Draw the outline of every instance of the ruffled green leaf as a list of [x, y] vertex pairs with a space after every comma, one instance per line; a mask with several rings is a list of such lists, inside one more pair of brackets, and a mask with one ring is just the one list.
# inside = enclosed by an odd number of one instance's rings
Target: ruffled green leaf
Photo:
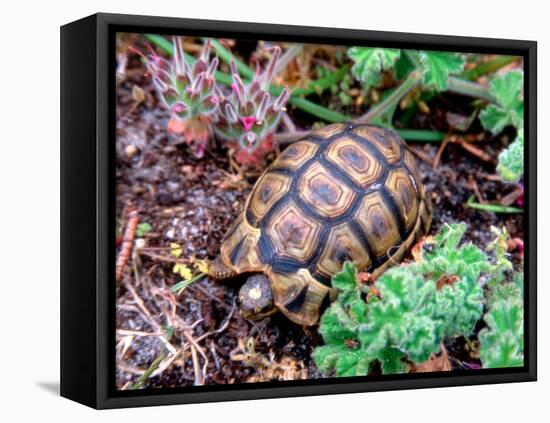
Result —
[[342, 319], [342, 313], [338, 311], [342, 309], [341, 303], [337, 302], [332, 304], [322, 316], [320, 324], [320, 332], [326, 343], [343, 344], [347, 341], [354, 340], [357, 336], [353, 327], [348, 328], [344, 319]]
[[513, 297], [509, 297], [506, 299], [500, 299], [494, 303], [489, 311], [484, 318], [488, 327], [479, 332], [480, 350], [480, 357], [484, 368], [491, 368], [514, 367], [523, 366], [524, 331], [523, 330], [523, 301]]
[[348, 55], [354, 62], [352, 72], [355, 78], [363, 82], [366, 91], [373, 86], [377, 86], [381, 81], [381, 72], [391, 69], [402, 52], [398, 49], [376, 48], [364, 47], [351, 47], [348, 51]]
[[423, 71], [423, 83], [425, 87], [434, 89], [437, 91], [443, 91], [447, 89], [448, 85], [448, 77], [451, 75], [460, 73], [464, 68], [465, 61], [462, 55], [458, 53], [431, 51], [422, 51], [418, 53], [419, 62]]
[[480, 113], [480, 120], [484, 128], [495, 134], [500, 133], [506, 127], [511, 125], [517, 128], [518, 130], [523, 128], [524, 103], [523, 98], [523, 72], [516, 70], [512, 70], [503, 75], [497, 75], [490, 83], [490, 95], [495, 98], [496, 104], [492, 104]]
[[400, 350], [392, 348], [389, 348], [382, 350], [377, 358], [380, 361], [383, 373], [386, 374], [397, 374], [405, 372], [407, 367], [406, 363], [403, 360], [403, 354]]
[[497, 170], [503, 179], [508, 181], [515, 182], [519, 181], [524, 172], [524, 137], [523, 130], [521, 130], [514, 141], [504, 150], [499, 154]]
[[343, 266], [342, 271], [334, 275], [332, 279], [332, 286], [337, 289], [344, 292], [348, 291], [352, 291], [356, 289], [356, 278], [357, 270], [354, 264], [350, 262], [345, 262]]

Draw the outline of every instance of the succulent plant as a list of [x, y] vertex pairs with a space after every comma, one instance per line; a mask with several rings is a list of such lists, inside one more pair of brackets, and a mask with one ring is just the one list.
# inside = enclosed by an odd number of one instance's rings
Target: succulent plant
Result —
[[220, 98], [219, 107], [216, 112], [216, 122], [214, 128], [216, 133], [219, 137], [228, 141], [237, 148], [236, 158], [239, 163], [258, 163], [266, 153], [273, 149], [273, 136], [282, 112], [290, 96], [290, 90], [285, 87], [277, 97], [272, 96], [268, 91], [273, 78], [276, 65], [281, 53], [280, 48], [276, 46], [271, 49], [272, 55], [264, 71], [258, 63], [253, 79], [245, 85], [240, 77], [234, 61], [230, 65], [232, 77], [231, 92], [228, 96], [224, 96], [220, 89], [218, 93]]
[[193, 147], [195, 153], [199, 158], [203, 155], [208, 139], [212, 134], [212, 122], [219, 100], [216, 90], [214, 76], [219, 62], [217, 57], [210, 58], [212, 48], [210, 40], [206, 41], [198, 59], [193, 63], [189, 63], [184, 57], [181, 37], [173, 37], [173, 48], [174, 54], [170, 60], [160, 56], [151, 48], [149, 54], [145, 55], [138, 51], [136, 52], [146, 59], [147, 67], [158, 93], [159, 98], [166, 108], [170, 110], [171, 116], [168, 126], [169, 132], [183, 135], [185, 142]]

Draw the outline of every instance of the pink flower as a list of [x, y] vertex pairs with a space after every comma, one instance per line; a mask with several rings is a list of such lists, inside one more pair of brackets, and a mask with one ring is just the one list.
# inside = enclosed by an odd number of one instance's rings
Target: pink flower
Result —
[[255, 116], [250, 116], [246, 117], [243, 117], [240, 119], [243, 126], [245, 132], [248, 132], [251, 128], [256, 122], [257, 120]]

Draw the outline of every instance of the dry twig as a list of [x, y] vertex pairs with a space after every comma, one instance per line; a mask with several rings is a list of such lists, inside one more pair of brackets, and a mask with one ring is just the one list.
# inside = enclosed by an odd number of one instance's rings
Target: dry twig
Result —
[[131, 255], [132, 250], [139, 218], [136, 210], [130, 205], [128, 208], [128, 221], [124, 235], [120, 251], [117, 259], [116, 266], [116, 283], [120, 282], [123, 273], [126, 265]]

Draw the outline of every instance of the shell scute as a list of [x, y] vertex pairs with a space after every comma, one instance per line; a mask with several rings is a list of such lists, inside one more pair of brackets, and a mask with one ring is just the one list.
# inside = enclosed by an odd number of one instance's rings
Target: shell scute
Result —
[[355, 198], [355, 194], [353, 190], [341, 181], [319, 162], [315, 162], [303, 174], [299, 183], [298, 195], [312, 210], [312, 214], [319, 214], [329, 218], [339, 216], [350, 207]]
[[256, 220], [262, 219], [275, 203], [288, 192], [291, 182], [291, 177], [287, 175], [271, 172], [269, 172], [264, 174], [256, 185], [251, 195], [248, 207]]
[[418, 213], [418, 193], [415, 185], [408, 174], [402, 169], [395, 169], [390, 172], [385, 184], [386, 187], [390, 193], [395, 199], [402, 219], [407, 230], [413, 227], [416, 221]]
[[360, 237], [346, 222], [331, 228], [326, 244], [322, 246], [323, 250], [322, 254], [317, 265], [317, 269], [329, 277], [341, 271], [345, 261], [352, 261], [361, 269], [367, 268], [370, 263], [370, 258], [369, 253]]
[[316, 245], [322, 225], [318, 221], [302, 212], [295, 204], [291, 203], [278, 213], [274, 215], [272, 219], [267, 225], [267, 234], [270, 238], [275, 246], [275, 254], [279, 256], [286, 257], [297, 260], [304, 263], [312, 256], [317, 247]]
[[344, 136], [330, 143], [325, 154], [328, 160], [336, 166], [346, 172], [353, 180], [357, 184], [364, 188], [366, 188], [379, 179], [382, 171], [382, 164], [371, 152], [358, 142], [349, 137]]
[[372, 252], [376, 257], [380, 257], [387, 253], [390, 248], [399, 242], [400, 236], [398, 225], [395, 218], [382, 195], [378, 191], [367, 195], [363, 199], [354, 217], [361, 228], [367, 239]]
[[306, 162], [313, 157], [318, 149], [318, 147], [315, 143], [303, 140], [305, 141], [300, 141], [288, 147], [277, 159], [272, 165], [273, 168], [284, 168], [292, 170], [295, 170], [299, 168]]
[[403, 145], [402, 142], [395, 132], [390, 130], [374, 126], [359, 126], [353, 129], [353, 133], [371, 142], [374, 147], [378, 149], [382, 153], [389, 164], [396, 164], [400, 159]]

